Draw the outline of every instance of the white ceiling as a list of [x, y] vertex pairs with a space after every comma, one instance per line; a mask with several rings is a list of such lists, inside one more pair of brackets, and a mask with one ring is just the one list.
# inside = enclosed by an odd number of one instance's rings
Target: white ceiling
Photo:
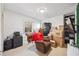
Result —
[[[74, 12], [76, 4], [77, 3], [6, 3], [5, 5], [5, 9], [8, 10], [10, 10], [23, 15], [31, 17], [35, 19], [45, 19], [53, 17], [59, 15], [69, 13]], [[37, 10], [40, 8], [47, 8], [47, 11], [43, 14], [37, 12]]]

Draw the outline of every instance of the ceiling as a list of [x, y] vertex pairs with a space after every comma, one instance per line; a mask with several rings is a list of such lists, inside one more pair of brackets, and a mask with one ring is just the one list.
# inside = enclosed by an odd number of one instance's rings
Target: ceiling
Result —
[[[59, 15], [69, 13], [74, 12], [76, 4], [77, 3], [6, 3], [5, 6], [5, 10], [9, 10], [23, 15], [26, 16], [28, 16], [35, 19], [45, 19], [53, 17]], [[47, 10], [43, 13], [38, 12], [38, 8], [39, 10], [41, 8], [46, 8]]]

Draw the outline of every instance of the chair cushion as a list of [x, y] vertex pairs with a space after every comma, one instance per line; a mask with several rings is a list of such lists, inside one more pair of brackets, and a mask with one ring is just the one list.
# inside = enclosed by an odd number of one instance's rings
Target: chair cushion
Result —
[[43, 33], [39, 32], [38, 33], [34, 33], [33, 36], [33, 41], [40, 41], [44, 39]]

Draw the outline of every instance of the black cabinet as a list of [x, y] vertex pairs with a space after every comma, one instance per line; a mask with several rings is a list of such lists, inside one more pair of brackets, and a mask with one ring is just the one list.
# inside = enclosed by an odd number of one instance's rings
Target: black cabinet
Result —
[[23, 38], [20, 34], [19, 32], [14, 32], [13, 37], [12, 38], [8, 37], [4, 42], [4, 51], [14, 48], [16, 48], [22, 46], [23, 42]]
[[21, 46], [22, 46], [23, 43], [22, 36], [14, 36], [12, 40], [13, 45], [12, 43], [13, 48], [15, 48]]
[[4, 51], [14, 48], [12, 46], [12, 40], [11, 39], [9, 40], [5, 40], [4, 43]]

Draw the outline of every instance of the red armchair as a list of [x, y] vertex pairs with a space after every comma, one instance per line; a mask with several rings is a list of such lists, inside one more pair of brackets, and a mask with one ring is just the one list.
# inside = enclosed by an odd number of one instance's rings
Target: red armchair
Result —
[[35, 43], [37, 50], [43, 53], [47, 53], [51, 48], [51, 44], [50, 41], [46, 41], [44, 40], [44, 36], [42, 32], [37, 32], [39, 33], [34, 33], [33, 36], [33, 41], [35, 41]]

